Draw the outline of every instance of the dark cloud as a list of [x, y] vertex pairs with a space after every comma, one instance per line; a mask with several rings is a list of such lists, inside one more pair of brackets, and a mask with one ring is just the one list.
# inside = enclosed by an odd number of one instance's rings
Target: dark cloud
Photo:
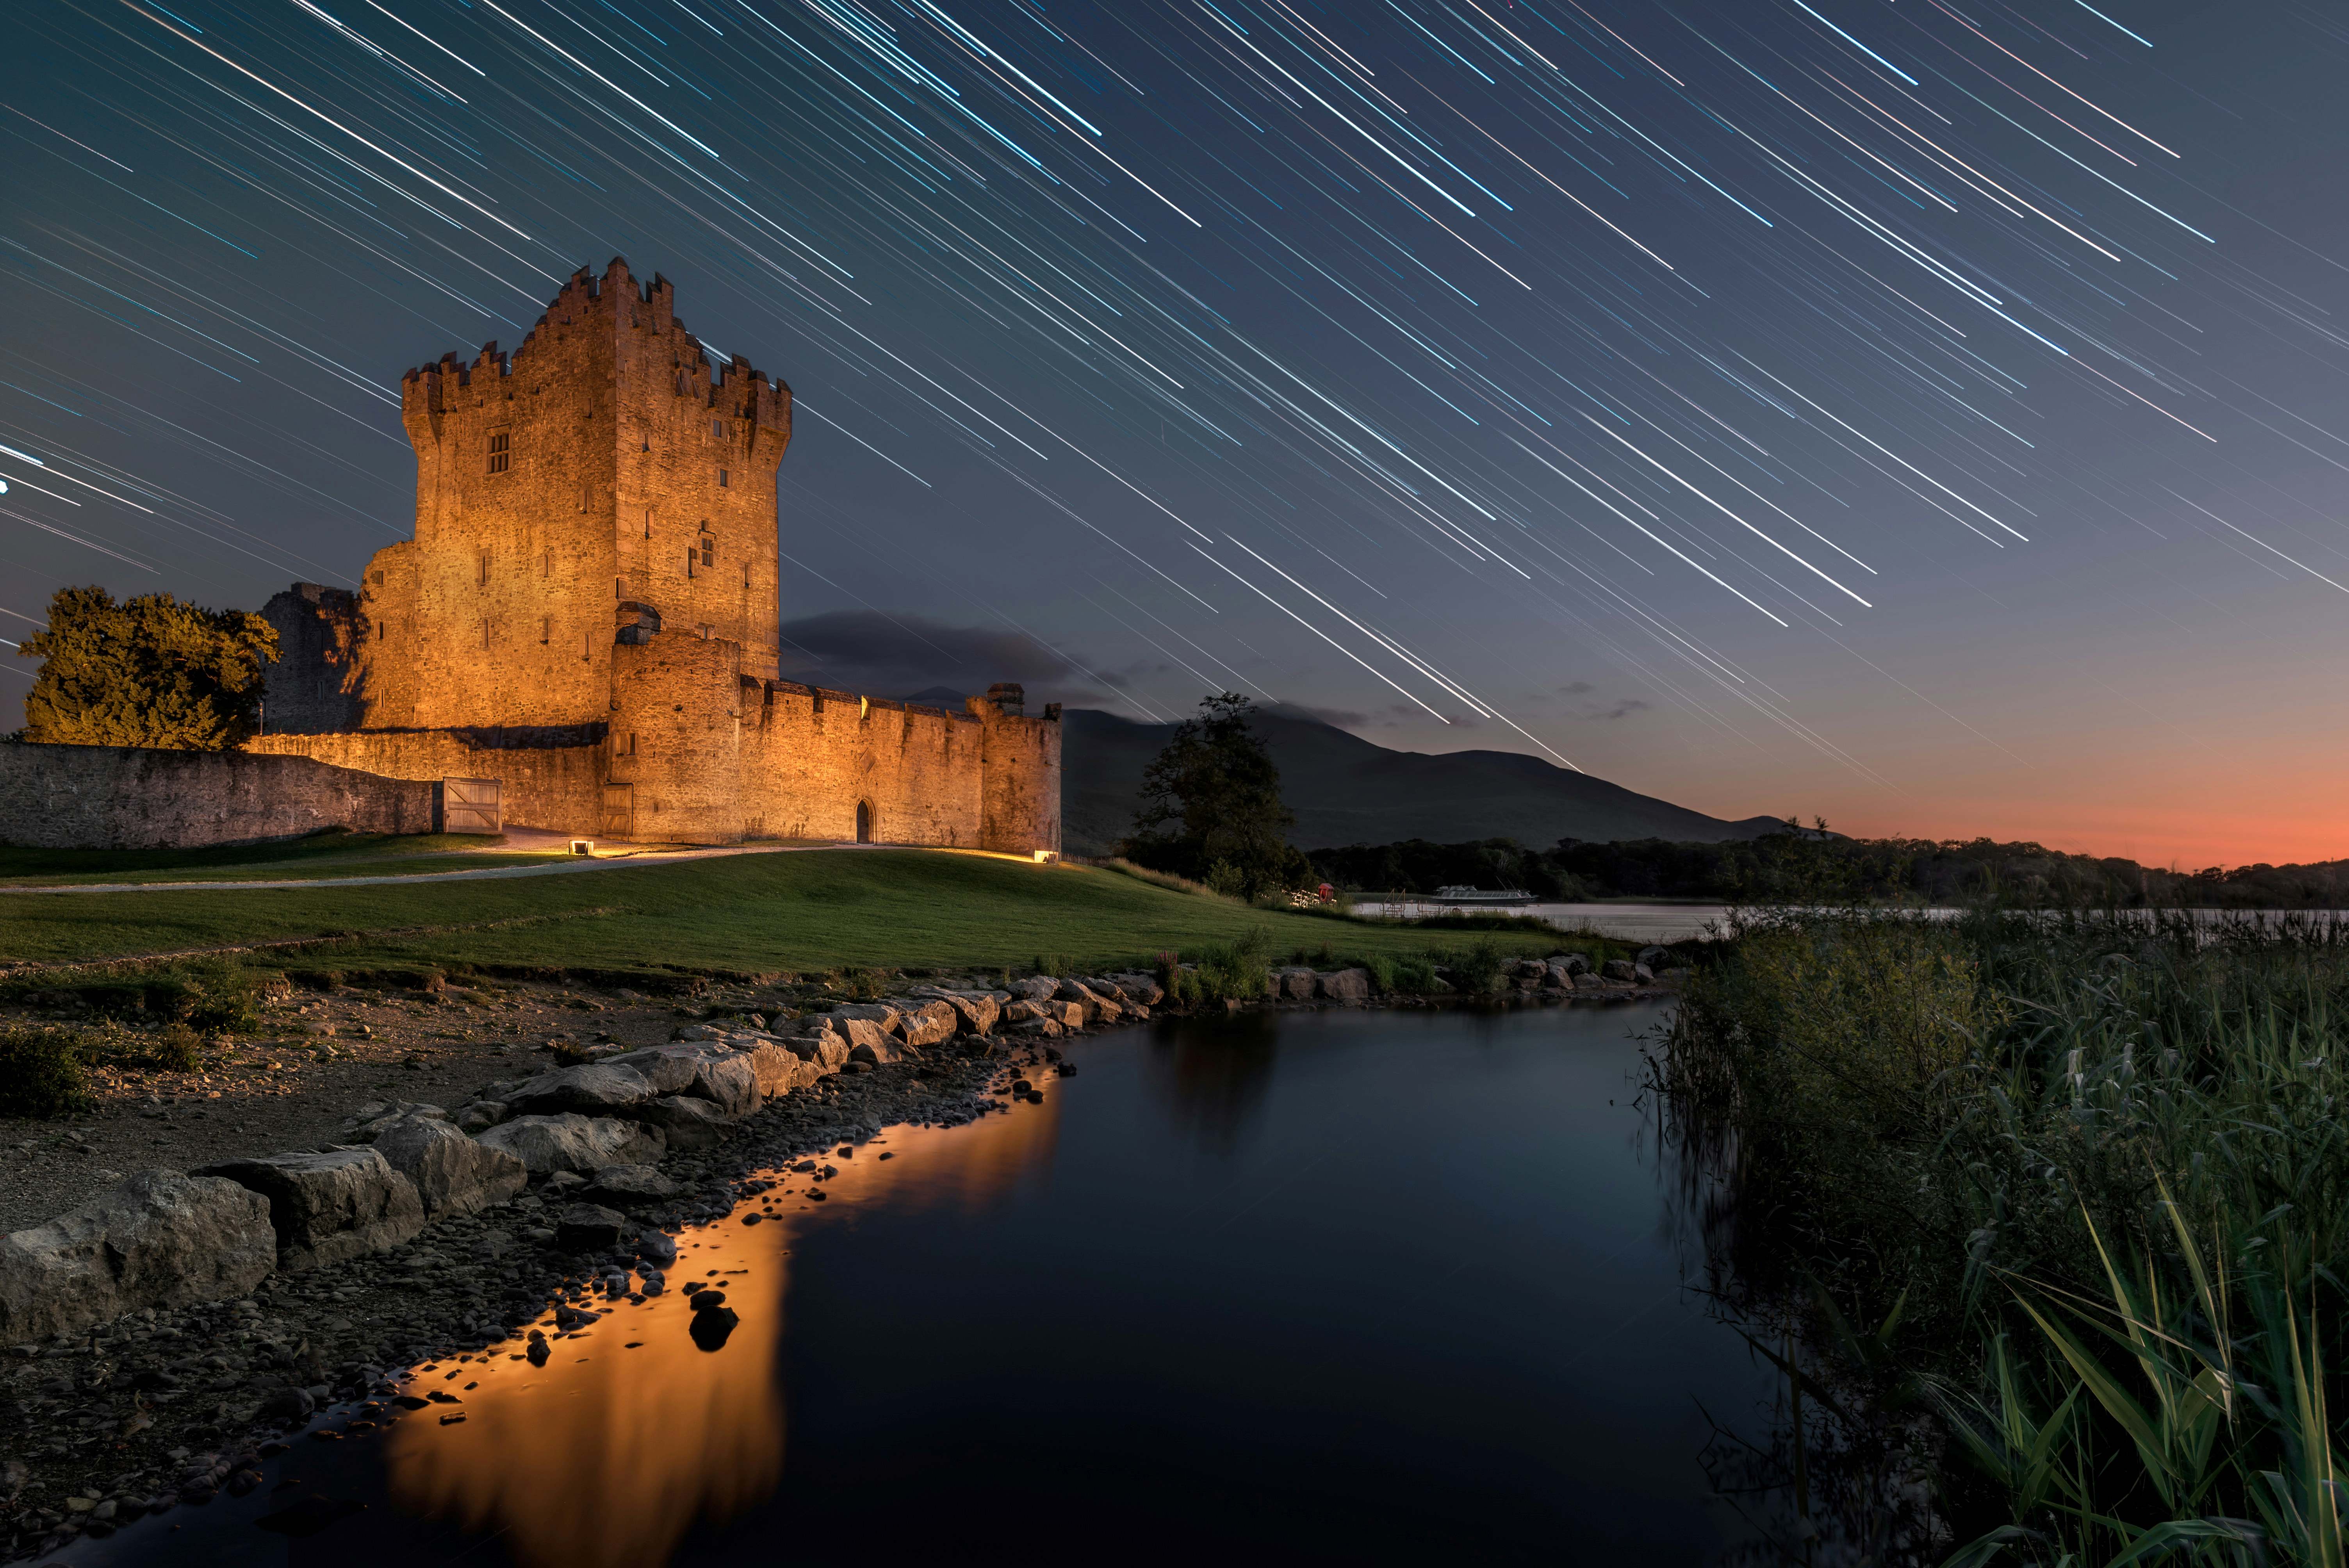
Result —
[[1561, 695], [1574, 696], [1586, 695], [1596, 689], [1591, 683], [1585, 681], [1576, 681], [1557, 688]]
[[1578, 717], [1588, 719], [1616, 720], [1650, 709], [1653, 705], [1644, 699], [1627, 697], [1609, 703], [1588, 704]]
[[1026, 686], [1030, 701], [1055, 701], [1095, 707], [1112, 699], [1112, 688], [1124, 685], [1129, 672], [1092, 673], [1081, 659], [1070, 657], [1027, 633], [1009, 628], [953, 625], [923, 616], [859, 610], [833, 612], [786, 621], [780, 626], [783, 677], [865, 695], [903, 698], [921, 692], [935, 700], [947, 692], [978, 695], [993, 683], [1010, 680]]
[[1337, 727], [1350, 728], [1371, 723], [1374, 716], [1361, 711], [1323, 707], [1291, 702], [1281, 702], [1266, 705], [1266, 712], [1309, 719]]

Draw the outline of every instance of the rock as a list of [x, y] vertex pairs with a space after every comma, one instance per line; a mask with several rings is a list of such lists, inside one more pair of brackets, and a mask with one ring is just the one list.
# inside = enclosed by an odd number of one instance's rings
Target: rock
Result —
[[812, 1064], [821, 1072], [836, 1071], [848, 1058], [849, 1045], [839, 1035], [829, 1033], [804, 1036], [784, 1040], [782, 1046], [803, 1061]]
[[484, 1145], [448, 1122], [414, 1118], [399, 1119], [378, 1134], [373, 1146], [393, 1168], [414, 1182], [428, 1218], [469, 1214], [513, 1197], [525, 1187], [529, 1174], [522, 1161], [509, 1151]]
[[1000, 1010], [1000, 1020], [1008, 1026], [1029, 1022], [1044, 1016], [1043, 1003], [1023, 999], [1009, 1004]]
[[871, 1022], [885, 1034], [894, 1031], [898, 1024], [899, 1008], [887, 1003], [835, 1004], [829, 1012], [828, 1018], [835, 1028], [845, 1034], [847, 1025], [854, 1021]]
[[1064, 978], [1056, 995], [1060, 1002], [1076, 1004], [1083, 1012], [1082, 1022], [1115, 1022], [1123, 1011], [1122, 1003], [1096, 991], [1082, 981]]
[[1604, 988], [1605, 982], [1598, 975], [1586, 971], [1573, 975], [1573, 985], [1577, 991], [1595, 991]]
[[199, 1174], [226, 1177], [266, 1197], [277, 1240], [280, 1268], [292, 1272], [365, 1255], [411, 1239], [422, 1230], [426, 1217], [417, 1186], [372, 1146], [284, 1154], [222, 1162], [202, 1170]]
[[666, 1096], [632, 1109], [631, 1116], [664, 1136], [667, 1148], [687, 1150], [713, 1147], [730, 1134], [734, 1119], [714, 1102], [696, 1097]]
[[1555, 962], [1546, 965], [1541, 985], [1543, 988], [1557, 990], [1571, 990], [1573, 985], [1573, 975], [1560, 964]]
[[1128, 1002], [1143, 1006], [1155, 1006], [1164, 999], [1164, 991], [1153, 976], [1133, 973], [1121, 973], [1108, 977], [1109, 981]]
[[511, 1112], [517, 1115], [546, 1115], [574, 1112], [587, 1116], [606, 1115], [648, 1101], [658, 1092], [636, 1068], [609, 1061], [555, 1069], [537, 1076], [504, 1098]]
[[689, 1326], [689, 1335], [696, 1346], [704, 1352], [713, 1353], [722, 1348], [740, 1321], [739, 1315], [730, 1307], [720, 1305], [695, 1311]]
[[672, 1265], [677, 1262], [678, 1249], [675, 1238], [657, 1231], [647, 1230], [639, 1233], [635, 1242], [636, 1253], [641, 1259], [661, 1269]]
[[292, 1425], [306, 1420], [316, 1409], [316, 1402], [306, 1389], [289, 1386], [276, 1389], [263, 1400], [259, 1413], [263, 1418], [285, 1425]]
[[1637, 983], [1643, 985], [1652, 985], [1657, 977], [1650, 965], [1644, 962], [1637, 962], [1632, 966], [1633, 973], [1632, 977]]
[[1602, 965], [1600, 973], [1604, 979], [1628, 983], [1636, 979], [1635, 966], [1630, 961], [1620, 959], [1609, 959]]
[[455, 1123], [464, 1132], [477, 1133], [502, 1121], [509, 1114], [508, 1107], [500, 1101], [482, 1099], [464, 1107]]
[[558, 1171], [547, 1176], [542, 1184], [539, 1195], [543, 1202], [567, 1200], [587, 1184], [589, 1179], [574, 1171]]
[[1660, 970], [1671, 962], [1672, 955], [1668, 949], [1658, 945], [1651, 945], [1640, 948], [1634, 957], [1633, 963], [1649, 966], [1652, 970]]
[[1565, 974], [1569, 977], [1591, 972], [1591, 966], [1588, 956], [1579, 953], [1562, 953], [1550, 955], [1548, 965], [1555, 970], [1562, 967]]
[[957, 1032], [961, 1020], [956, 1006], [941, 998], [925, 1001], [909, 1001], [901, 1008], [895, 1033], [905, 1045], [919, 1047], [943, 1043]]
[[761, 1039], [741, 1054], [751, 1068], [756, 1091], [760, 1099], [766, 1099], [787, 1094], [801, 1083], [798, 1070], [802, 1065], [801, 1059], [780, 1042], [771, 1039]]
[[1049, 1017], [1038, 1016], [1015, 1024], [1009, 1032], [1017, 1035], [1038, 1037], [1045, 1038], [1060, 1038], [1066, 1031], [1058, 1020]]
[[657, 1162], [667, 1151], [667, 1141], [660, 1130], [639, 1121], [603, 1118], [592, 1119], [571, 1112], [554, 1116], [526, 1116], [506, 1121], [482, 1134], [478, 1141], [519, 1158], [533, 1174], [566, 1171], [599, 1171], [609, 1164]]
[[604, 1167], [578, 1194], [581, 1201], [626, 1210], [650, 1207], [679, 1195], [685, 1190], [649, 1164], [622, 1164]]
[[724, 1031], [705, 1024], [693, 1024], [679, 1028], [674, 1032], [673, 1038], [679, 1041], [703, 1041], [722, 1038]]
[[1318, 995], [1324, 999], [1344, 1003], [1367, 1003], [1371, 995], [1371, 977], [1368, 969], [1353, 967], [1316, 975]]
[[607, 1251], [617, 1246], [622, 1227], [626, 1223], [625, 1216], [614, 1210], [586, 1202], [567, 1205], [558, 1215], [555, 1230], [557, 1245], [565, 1252], [579, 1253]]
[[[885, 1026], [874, 1019], [863, 1017], [842, 1017], [837, 1010], [833, 1016], [835, 1030], [852, 1049], [858, 1046], [869, 1046], [884, 1060], [894, 1059], [896, 1043]], [[895, 1022], [895, 1009], [883, 1009], [890, 1015], [891, 1022]]]
[[1276, 985], [1274, 995], [1280, 999], [1298, 1001], [1311, 999], [1315, 994], [1318, 977], [1310, 967], [1290, 966], [1273, 971], [1272, 978]]
[[922, 987], [916, 990], [914, 995], [945, 1001], [954, 1011], [961, 1032], [982, 1035], [991, 1032], [1000, 1016], [1002, 1007], [991, 993], [948, 990], [934, 987]]
[[244, 1295], [271, 1273], [276, 1263], [277, 1243], [265, 1198], [232, 1181], [150, 1169], [54, 1220], [0, 1238], [0, 1343], [18, 1344], [53, 1334], [80, 1330], [147, 1307], [170, 1307]]
[[1059, 990], [1061, 983], [1058, 977], [1037, 975], [1012, 982], [1011, 990], [1014, 995], [1023, 1000], [1040, 1002], [1053, 997]]
[[[750, 1053], [728, 1044], [707, 1042], [655, 1047], [615, 1059], [615, 1065], [638, 1072], [655, 1092], [645, 1099], [680, 1095], [712, 1100], [731, 1116], [742, 1116], [756, 1109], [761, 1097], [757, 1071]], [[613, 1114], [636, 1116], [634, 1108], [615, 1108]]]

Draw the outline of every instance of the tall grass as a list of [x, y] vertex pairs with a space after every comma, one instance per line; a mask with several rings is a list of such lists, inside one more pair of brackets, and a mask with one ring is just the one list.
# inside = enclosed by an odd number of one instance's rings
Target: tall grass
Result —
[[1746, 924], [1726, 960], [1699, 975], [1654, 1062], [1683, 1151], [1704, 1171], [1708, 1246], [1749, 1301], [1792, 1295], [1798, 1274], [1877, 1315], [1905, 1295], [1902, 1373], [1931, 1400], [1952, 1458], [1941, 1491], [1960, 1563], [2119, 1563], [2144, 1561], [2344, 1564], [2342, 1434], [2334, 1423], [2349, 1318], [2349, 1134], [2341, 1122], [2349, 1018], [2349, 947], [2327, 927], [2304, 923], [2198, 929], [2183, 918], [1979, 913], [1948, 923], [1869, 914], [1785, 914]]

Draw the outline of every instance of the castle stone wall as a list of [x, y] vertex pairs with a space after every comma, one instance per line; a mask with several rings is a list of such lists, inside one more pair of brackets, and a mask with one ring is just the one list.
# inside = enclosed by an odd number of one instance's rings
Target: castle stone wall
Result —
[[334, 767], [300, 756], [0, 742], [0, 830], [12, 844], [43, 848], [130, 849], [243, 844], [295, 838], [331, 828], [387, 834], [420, 834], [437, 830], [438, 784]]
[[360, 657], [367, 623], [353, 593], [299, 582], [271, 598], [261, 612], [280, 636], [279, 661], [266, 668], [263, 720], [266, 730], [287, 733], [316, 733], [355, 727], [363, 717]]
[[308, 758], [330, 766], [397, 779], [437, 782], [445, 778], [501, 779], [501, 811], [505, 824], [588, 836], [596, 832], [605, 757], [601, 726], [584, 726], [551, 731], [483, 730], [381, 730], [318, 735], [268, 735], [247, 741], [248, 754]]
[[731, 843], [743, 838], [742, 762], [740, 741], [742, 678], [738, 673], [741, 649], [730, 642], [665, 631], [640, 644], [620, 645], [614, 649], [609, 778], [633, 787], [636, 839], [646, 841], [698, 843]]

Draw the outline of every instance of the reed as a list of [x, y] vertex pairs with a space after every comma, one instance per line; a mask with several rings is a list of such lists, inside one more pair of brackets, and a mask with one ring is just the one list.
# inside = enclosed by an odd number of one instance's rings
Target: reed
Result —
[[1723, 957], [1700, 974], [1652, 1061], [1685, 1156], [1704, 1167], [1707, 1247], [1750, 1301], [1795, 1295], [1797, 1274], [1878, 1315], [1906, 1301], [1899, 1356], [1935, 1410], [1950, 1455], [1940, 1492], [1960, 1563], [2291, 1563], [2344, 1568], [2337, 1398], [2349, 1318], [2349, 1133], [2343, 1127], [2344, 1047], [2349, 1045], [2349, 944], [2320, 923], [2198, 925], [2181, 916], [1980, 912], [1953, 922], [1857, 912], [1778, 914], [1744, 923]]

